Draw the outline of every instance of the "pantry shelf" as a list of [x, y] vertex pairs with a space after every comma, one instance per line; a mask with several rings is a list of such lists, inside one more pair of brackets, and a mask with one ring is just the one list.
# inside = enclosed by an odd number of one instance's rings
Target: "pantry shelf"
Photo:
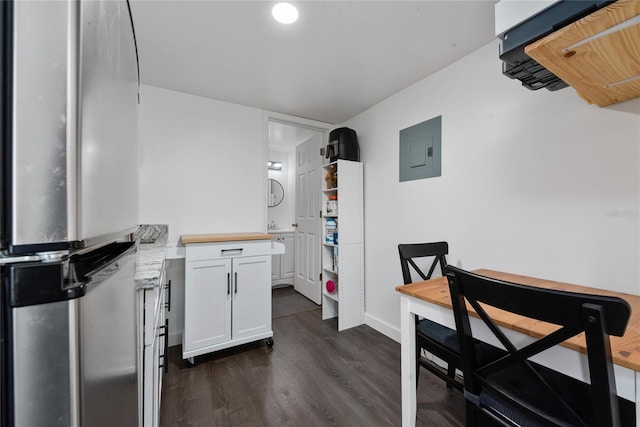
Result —
[[323, 291], [324, 298], [325, 297], [335, 302], [339, 302], [338, 293], [336, 292], [332, 293], [326, 292], [328, 291]]
[[338, 275], [338, 272], [334, 271], [333, 269], [327, 268], [323, 268], [323, 271], [330, 273], [334, 275]]

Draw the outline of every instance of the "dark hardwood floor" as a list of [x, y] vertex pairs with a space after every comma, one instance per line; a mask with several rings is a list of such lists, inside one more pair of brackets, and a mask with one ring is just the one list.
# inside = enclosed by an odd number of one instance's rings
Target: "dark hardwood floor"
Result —
[[[279, 316], [273, 319], [274, 347], [269, 349], [263, 341], [198, 357], [194, 368], [181, 359], [181, 347], [171, 347], [169, 353], [169, 372], [164, 378], [161, 414], [161, 427], [184, 426], [401, 426], [400, 369], [400, 345], [369, 327], [364, 325], [337, 333], [337, 319], [321, 321], [321, 309], [317, 307]], [[464, 399], [461, 393], [446, 388], [443, 382], [423, 369], [419, 378], [417, 426], [464, 426]]]
[[275, 318], [289, 315], [313, 309], [319, 307], [312, 301], [306, 298], [294, 290], [293, 286], [286, 286], [272, 289], [272, 317]]

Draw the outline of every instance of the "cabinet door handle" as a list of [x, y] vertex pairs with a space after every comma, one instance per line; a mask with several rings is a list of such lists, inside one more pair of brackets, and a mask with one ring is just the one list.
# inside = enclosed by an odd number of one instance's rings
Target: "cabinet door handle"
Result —
[[167, 302], [165, 303], [165, 307], [169, 312], [171, 309], [171, 281], [170, 279], [166, 285], [165, 284], [165, 288], [167, 291]]
[[159, 355], [159, 360], [162, 359], [162, 363], [159, 363], [159, 368], [163, 369], [164, 373], [168, 373], [168, 343], [169, 323], [169, 319], [165, 319], [165, 325], [161, 327], [163, 329], [163, 333], [158, 335], [160, 337], [164, 337], [164, 345], [163, 354]]
[[234, 278], [235, 284], [234, 293], [237, 294], [237, 289], [238, 283], [237, 272], [234, 273]]
[[230, 295], [230, 273], [227, 273], [227, 294]]
[[166, 335], [164, 339], [164, 350], [163, 361], [164, 373], [168, 373], [168, 365], [169, 367], [168, 358], [168, 350], [169, 346], [168, 342], [169, 326], [169, 318], [165, 319], [165, 327]]

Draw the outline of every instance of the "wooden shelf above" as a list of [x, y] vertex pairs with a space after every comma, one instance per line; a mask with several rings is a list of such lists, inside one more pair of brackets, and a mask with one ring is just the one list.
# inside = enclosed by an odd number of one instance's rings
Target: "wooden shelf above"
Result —
[[619, 0], [618, 1], [591, 14], [525, 47], [525, 53], [573, 87], [584, 100], [602, 107], [635, 98], [640, 96], [640, 17], [640, 0]]

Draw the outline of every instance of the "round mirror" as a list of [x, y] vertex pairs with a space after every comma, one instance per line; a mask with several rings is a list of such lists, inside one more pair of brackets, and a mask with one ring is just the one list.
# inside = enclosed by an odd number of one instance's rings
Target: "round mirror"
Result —
[[280, 182], [274, 179], [268, 179], [268, 207], [274, 207], [280, 204], [284, 197], [284, 190]]

